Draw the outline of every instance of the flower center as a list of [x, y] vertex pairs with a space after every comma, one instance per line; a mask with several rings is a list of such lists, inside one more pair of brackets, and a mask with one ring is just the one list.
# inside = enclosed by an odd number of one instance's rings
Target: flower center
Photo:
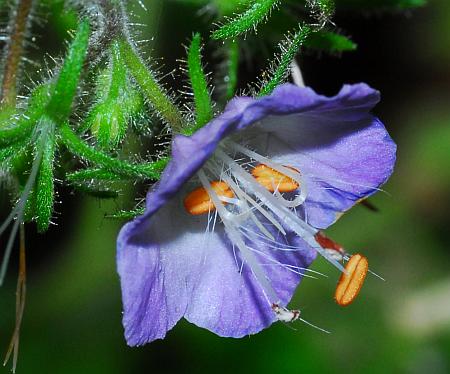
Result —
[[[280, 172], [264, 164], [260, 164], [252, 169], [252, 174], [257, 182], [271, 192], [280, 192], [282, 193], [293, 192], [299, 188], [300, 184], [296, 181]], [[200, 215], [208, 213], [216, 209], [206, 189], [202, 187], [198, 187], [189, 193], [184, 200], [184, 206], [186, 211], [192, 215]], [[233, 199], [235, 195], [229, 185], [223, 181], [212, 181], [210, 185], [224, 205], [231, 203], [236, 203], [237, 199]], [[287, 166], [285, 167], [299, 174], [298, 170], [292, 167]]]
[[[213, 155], [197, 173], [202, 186], [190, 192], [184, 199], [184, 207], [189, 214], [196, 215], [214, 212], [221, 219], [225, 231], [234, 248], [239, 250], [242, 263], [248, 265], [262, 290], [277, 319], [284, 321], [293, 321], [300, 318], [298, 311], [288, 310], [280, 304], [280, 299], [265, 271], [264, 266], [281, 266], [290, 272], [304, 276], [308, 269], [278, 262], [274, 256], [263, 249], [268, 248], [278, 251], [301, 251], [305, 248], [290, 246], [275, 239], [273, 233], [278, 231], [282, 236], [287, 236], [286, 230], [293, 232], [340, 270], [344, 270], [343, 266], [320, 245], [315, 237], [318, 231], [301, 218], [297, 209], [305, 202], [307, 195], [307, 186], [300, 171], [290, 166], [284, 166], [241, 145], [229, 140], [220, 145]], [[264, 248], [259, 247], [258, 243], [262, 244]]]

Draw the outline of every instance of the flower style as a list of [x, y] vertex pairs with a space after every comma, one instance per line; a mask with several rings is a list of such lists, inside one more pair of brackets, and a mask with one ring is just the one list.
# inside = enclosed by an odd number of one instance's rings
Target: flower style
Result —
[[379, 100], [379, 93], [365, 84], [345, 85], [335, 97], [317, 95], [313, 90], [286, 84], [277, 88], [271, 95], [258, 99], [239, 97], [232, 100], [221, 114], [190, 137], [175, 135], [172, 146], [172, 158], [156, 186], [148, 193], [145, 213], [123, 227], [118, 238], [118, 271], [120, 276], [124, 309], [123, 324], [128, 345], [140, 345], [163, 337], [182, 317], [221, 336], [236, 337], [257, 333], [277, 320], [292, 321], [299, 318], [299, 311], [288, 310], [286, 306], [303, 276], [307, 276], [308, 267], [319, 252], [342, 271], [342, 265], [319, 244], [315, 237], [319, 229], [325, 229], [356, 203], [377, 191], [393, 171], [396, 147], [383, 125], [370, 111]]

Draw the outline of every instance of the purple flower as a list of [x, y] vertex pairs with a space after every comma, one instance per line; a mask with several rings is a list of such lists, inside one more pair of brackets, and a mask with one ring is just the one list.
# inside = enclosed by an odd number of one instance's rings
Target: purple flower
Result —
[[[277, 320], [290, 321], [298, 318], [298, 311], [291, 311], [285, 308], [308, 267], [319, 252], [342, 271], [342, 266], [319, 245], [314, 237], [318, 230], [326, 228], [354, 204], [377, 191], [393, 171], [396, 147], [381, 122], [369, 112], [379, 100], [379, 93], [365, 84], [345, 85], [335, 97], [324, 97], [309, 89], [286, 84], [277, 88], [271, 95], [258, 99], [239, 97], [231, 101], [222, 114], [190, 137], [175, 135], [172, 146], [172, 158], [157, 185], [148, 194], [145, 214], [124, 226], [119, 234], [117, 258], [123, 296], [125, 336], [129, 345], [140, 345], [163, 337], [182, 317], [221, 336], [238, 337], [256, 333]], [[261, 163], [296, 185], [295, 191], [282, 192], [279, 181], [272, 191], [255, 179], [252, 170]], [[189, 215], [184, 202], [191, 191], [202, 186], [212, 206], [206, 215]], [[212, 187], [212, 181], [222, 181], [232, 193], [226, 196]]]

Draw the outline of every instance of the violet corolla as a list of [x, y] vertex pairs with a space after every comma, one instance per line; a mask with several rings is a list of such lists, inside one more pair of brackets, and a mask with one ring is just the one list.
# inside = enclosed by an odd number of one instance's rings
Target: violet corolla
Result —
[[342, 266], [336, 259], [320, 246], [315, 237], [319, 229], [325, 229], [354, 204], [377, 191], [393, 171], [396, 147], [383, 125], [370, 111], [379, 100], [379, 93], [365, 84], [345, 85], [335, 97], [317, 95], [313, 90], [286, 84], [278, 87], [271, 95], [259, 99], [240, 97], [233, 99], [221, 114], [191, 136], [175, 135], [172, 146], [172, 158], [158, 183], [147, 195], [145, 213], [123, 227], [118, 238], [118, 271], [120, 275], [124, 310], [123, 322], [128, 345], [140, 345], [163, 337], [182, 317], [221, 336], [238, 337], [256, 333], [278, 320], [293, 321], [299, 317], [299, 311], [285, 308], [302, 277], [307, 274], [309, 266], [319, 253], [341, 270]]

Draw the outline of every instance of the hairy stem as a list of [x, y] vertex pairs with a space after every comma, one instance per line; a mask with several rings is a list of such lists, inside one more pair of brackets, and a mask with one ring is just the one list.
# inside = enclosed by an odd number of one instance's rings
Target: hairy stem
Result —
[[262, 83], [262, 87], [257, 96], [263, 96], [268, 95], [280, 84], [285, 80], [288, 74], [290, 65], [293, 59], [307, 38], [308, 38], [312, 31], [311, 27], [307, 26], [302, 26], [291, 38], [280, 44], [280, 48], [282, 52], [279, 57], [277, 56], [274, 61], [272, 67], [273, 72], [268, 80]]
[[157, 161], [144, 164], [132, 164], [122, 160], [114, 158], [90, 146], [80, 139], [67, 123], [61, 126], [59, 130], [62, 141], [69, 150], [80, 157], [89, 161], [109, 171], [127, 176], [153, 180], [158, 180], [162, 172], [168, 161], [168, 159], [162, 159]]
[[14, 106], [16, 101], [17, 87], [17, 80], [24, 44], [26, 34], [30, 23], [29, 18], [33, 4], [33, 0], [18, 0], [16, 6], [12, 9], [11, 14], [16, 17], [12, 19], [11, 28], [11, 32], [4, 62], [5, 69], [4, 71], [2, 84], [0, 92], [0, 106]]

